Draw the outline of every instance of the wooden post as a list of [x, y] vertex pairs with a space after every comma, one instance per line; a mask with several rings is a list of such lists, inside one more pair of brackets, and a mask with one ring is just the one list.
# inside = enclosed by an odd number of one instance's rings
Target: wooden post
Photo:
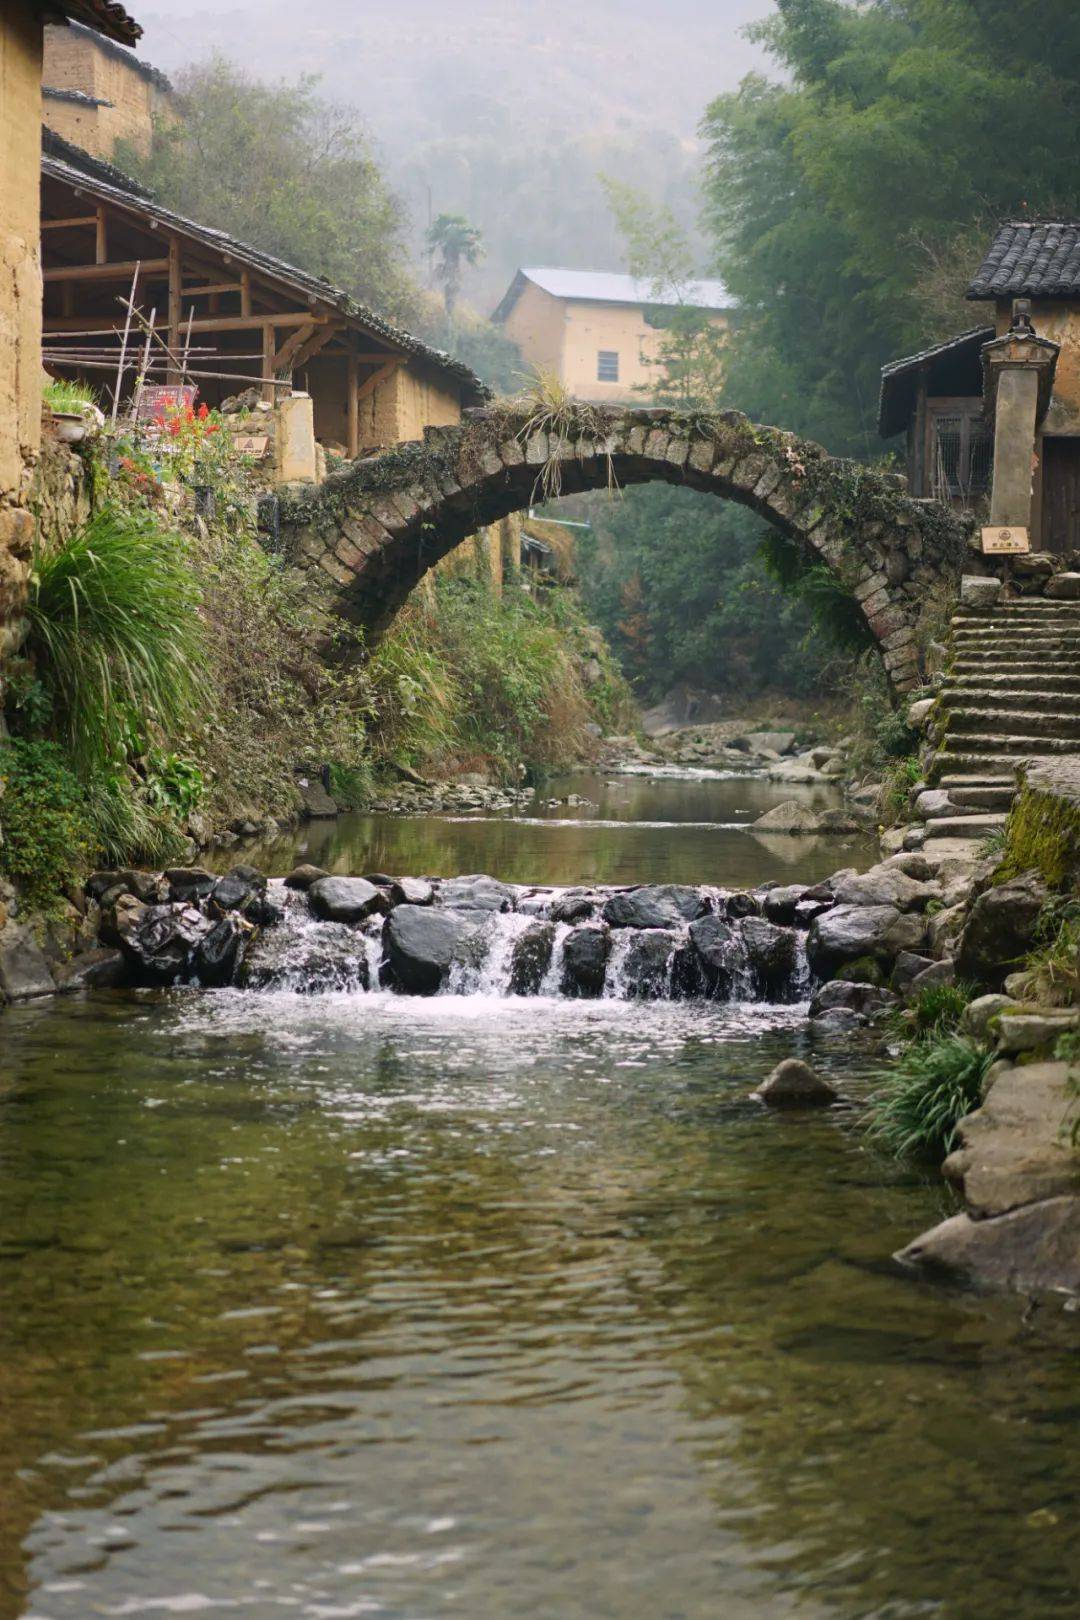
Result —
[[347, 450], [350, 459], [355, 459], [359, 451], [359, 408], [358, 385], [358, 364], [355, 348], [351, 348], [346, 357], [347, 423]]
[[240, 294], [241, 316], [246, 318], [251, 316], [251, 295], [250, 272], [245, 268], [240, 271]]
[[95, 226], [96, 230], [95, 245], [95, 262], [102, 265], [107, 259], [107, 217], [104, 205], [98, 205], [96, 212]]
[[263, 398], [273, 403], [275, 396], [275, 389], [271, 386], [267, 386], [274, 377], [275, 347], [275, 333], [273, 324], [268, 321], [263, 324], [262, 331], [262, 378], [264, 385], [262, 392]]
[[[181, 343], [182, 299], [182, 266], [180, 238], [173, 236], [169, 240], [168, 265], [168, 346], [174, 357], [179, 355]], [[166, 382], [170, 384], [182, 383], [182, 372], [174, 366], [170, 366], [167, 372]]]

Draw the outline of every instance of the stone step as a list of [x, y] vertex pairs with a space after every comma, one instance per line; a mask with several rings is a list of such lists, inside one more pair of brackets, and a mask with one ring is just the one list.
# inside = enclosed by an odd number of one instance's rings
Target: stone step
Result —
[[1073, 740], [1072, 748], [1051, 751], [1080, 752], [1080, 714], [1056, 709], [1010, 709], [1003, 705], [984, 707], [965, 705], [948, 708], [946, 736], [989, 733], [1014, 734], [1026, 740], [1044, 738], [1067, 744], [1069, 739]]
[[997, 760], [1022, 759], [1044, 757], [1057, 757], [1070, 754], [1080, 754], [1080, 742], [1074, 738], [1056, 738], [1034, 735], [1013, 735], [997, 733], [960, 733], [947, 739], [950, 748], [976, 760], [976, 765], [983, 763], [985, 755]]
[[1003, 771], [996, 774], [989, 772], [975, 772], [964, 774], [954, 774], [940, 777], [938, 785], [946, 790], [977, 788], [1008, 788], [1015, 791], [1016, 781], [1015, 771]]
[[943, 817], [928, 821], [925, 825], [927, 838], [987, 836], [1002, 829], [1006, 823], [1006, 816], [1002, 814], [984, 814], [976, 813], [967, 816]]
[[946, 678], [943, 695], [953, 691], [969, 692], [979, 690], [995, 693], [1012, 692], [1027, 694], [1049, 693], [1058, 696], [1075, 695], [1080, 700], [1080, 673], [1059, 673], [1043, 670], [988, 672], [981, 669], [953, 673]]
[[1060, 670], [1080, 669], [1080, 659], [1052, 659], [1028, 657], [1012, 658], [987, 654], [960, 657], [950, 666], [949, 675], [1010, 674], [1036, 674]]
[[954, 628], [977, 626], [992, 627], [1022, 623], [1055, 624], [1080, 624], [1080, 603], [1031, 603], [983, 612], [961, 608], [949, 621]]
[[1005, 785], [995, 786], [982, 785], [947, 789], [951, 801], [959, 809], [967, 809], [990, 812], [995, 811], [1007, 812], [1011, 807], [1016, 792], [1015, 783], [1010, 783]]
[[1032, 751], [1019, 755], [986, 753], [982, 754], [966, 753], [959, 747], [940, 749], [927, 773], [928, 784], [932, 786], [942, 786], [959, 776], [985, 769], [990, 770], [1015, 770], [1018, 766], [1045, 757]]
[[1011, 712], [1028, 710], [1038, 713], [1057, 713], [1063, 715], [1080, 716], [1080, 691], [1058, 691], [1047, 688], [1031, 687], [1011, 688], [1005, 681], [996, 686], [973, 681], [969, 684], [950, 684], [942, 689], [941, 696], [944, 708], [950, 713], [961, 709], [994, 710]]
[[1044, 649], [1068, 652], [1080, 648], [1080, 629], [1065, 631], [1052, 630], [1039, 627], [1021, 628], [998, 631], [954, 631], [953, 642], [957, 651], [1015, 650], [1033, 646]]

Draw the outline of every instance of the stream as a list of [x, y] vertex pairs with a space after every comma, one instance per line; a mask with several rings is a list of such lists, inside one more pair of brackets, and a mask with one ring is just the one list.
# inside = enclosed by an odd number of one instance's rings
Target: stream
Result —
[[[176, 1615], [463, 1620], [1063, 1620], [1080, 1601], [1076, 1342], [1062, 1313], [926, 1286], [898, 1272], [890, 1254], [954, 1207], [940, 1178], [881, 1159], [858, 1129], [876, 1057], [857, 1035], [813, 1032], [803, 1003], [509, 997], [493, 973], [427, 999], [380, 991], [116, 991], [11, 1008], [0, 1024], [0, 1620]], [[828, 793], [718, 775], [565, 778], [515, 814], [340, 818], [263, 847], [223, 852], [280, 875], [302, 858], [341, 872], [472, 873], [531, 884], [808, 881], [875, 859], [871, 839], [762, 839], [747, 823], [784, 798], [833, 805]], [[792, 1053], [812, 1060], [856, 1105], [815, 1115], [774, 1115], [745, 1100], [756, 1082]], [[573, 792], [591, 805], [549, 805]]]

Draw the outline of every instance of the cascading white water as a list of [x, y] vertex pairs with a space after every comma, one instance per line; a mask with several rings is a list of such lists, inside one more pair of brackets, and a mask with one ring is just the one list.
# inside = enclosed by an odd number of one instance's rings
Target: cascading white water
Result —
[[[667, 928], [613, 927], [600, 993], [604, 1000], [663, 999], [707, 999], [731, 1002], [802, 1001], [810, 994], [812, 978], [806, 957], [805, 937], [793, 928], [782, 931], [792, 937], [792, 971], [783, 985], [772, 982], [766, 995], [738, 922], [724, 923], [725, 896], [703, 888], [702, 895], [723, 924], [704, 958], [696, 950], [691, 925], [684, 921]], [[384, 942], [385, 916], [378, 914], [355, 926], [316, 920], [304, 896], [274, 881], [269, 896], [284, 914], [280, 923], [264, 929], [250, 949], [237, 980], [241, 988], [259, 991], [364, 993], [395, 989]], [[549, 914], [565, 897], [558, 892], [521, 892], [522, 910], [468, 914], [449, 910], [444, 914], [470, 920], [438, 991], [443, 996], [509, 996], [517, 991], [552, 999], [575, 993], [567, 965], [566, 944], [576, 927], [603, 928], [595, 913], [578, 923], [552, 922]], [[532, 974], [523, 974], [518, 951], [531, 951]], [[538, 930], [540, 941], [524, 937]], [[578, 994], [596, 995], [594, 986]]]

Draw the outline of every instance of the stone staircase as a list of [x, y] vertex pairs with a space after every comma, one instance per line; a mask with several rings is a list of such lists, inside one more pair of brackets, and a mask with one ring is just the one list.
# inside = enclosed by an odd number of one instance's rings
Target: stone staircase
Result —
[[985, 839], [1003, 827], [1016, 789], [1016, 769], [1027, 760], [1080, 754], [1080, 602], [1024, 597], [989, 608], [960, 607], [951, 624], [952, 661], [941, 682], [930, 734], [938, 746], [915, 806], [928, 838]]

